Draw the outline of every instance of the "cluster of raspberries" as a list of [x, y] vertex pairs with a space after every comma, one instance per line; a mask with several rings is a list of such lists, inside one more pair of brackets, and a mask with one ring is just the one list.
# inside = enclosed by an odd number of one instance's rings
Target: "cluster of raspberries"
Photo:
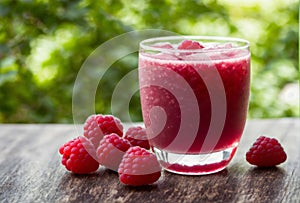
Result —
[[161, 168], [154, 154], [149, 151], [150, 147], [147, 138], [145, 129], [139, 126], [136, 126], [129, 128], [123, 137], [123, 126], [119, 119], [111, 115], [91, 115], [86, 121], [84, 125], [84, 136], [73, 139], [60, 147], [59, 151], [62, 156], [62, 164], [71, 172], [79, 174], [84, 174], [96, 171], [100, 165], [104, 166], [109, 169], [118, 172], [120, 181], [125, 184], [134, 186], [151, 184], [157, 181], [161, 175]]
[[[152, 184], [160, 178], [161, 174], [161, 167], [157, 159], [153, 153], [149, 151], [150, 147], [147, 138], [145, 129], [139, 126], [135, 126], [128, 129], [123, 136], [123, 126], [119, 119], [111, 115], [99, 115], [91, 115], [86, 121], [84, 125], [84, 136], [73, 139], [60, 147], [59, 151], [62, 156], [62, 164], [71, 172], [79, 174], [85, 174], [95, 172], [101, 164], [110, 170], [117, 171], [119, 175], [119, 179], [123, 184], [135, 186]], [[260, 136], [255, 142], [246, 154], [246, 160], [251, 164], [260, 167], [270, 167], [278, 165], [284, 162], [287, 158], [285, 151], [276, 139]]]

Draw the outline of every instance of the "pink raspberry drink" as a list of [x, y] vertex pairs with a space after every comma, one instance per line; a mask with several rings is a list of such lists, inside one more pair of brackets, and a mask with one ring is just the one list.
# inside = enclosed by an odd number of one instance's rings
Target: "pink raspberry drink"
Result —
[[140, 43], [139, 64], [139, 83], [143, 117], [150, 145], [161, 164], [166, 170], [181, 174], [189, 174], [193, 175], [214, 173], [225, 168], [232, 158], [243, 132], [247, 114], [250, 83], [250, 58], [249, 43], [243, 39], [216, 37], [185, 37], [176, 36], [147, 39]]

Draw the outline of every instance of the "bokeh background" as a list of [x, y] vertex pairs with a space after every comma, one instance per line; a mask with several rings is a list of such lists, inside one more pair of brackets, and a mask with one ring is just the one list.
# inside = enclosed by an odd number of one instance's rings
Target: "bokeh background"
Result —
[[[250, 0], [246, 1], [232, 0], [191, 0], [187, 1], [177, 0], [37, 0], [16, 1], [12, 0], [0, 0], [0, 123], [72, 123], [72, 91], [76, 76], [82, 64], [92, 51], [104, 42], [120, 34], [130, 31], [152, 28], [168, 30], [185, 35], [213, 35], [239, 37], [249, 40], [251, 44], [252, 60], [252, 78], [250, 103], [248, 118], [299, 117], [299, 67], [298, 63], [299, 17], [299, 2], [295, 0]], [[137, 67], [137, 54], [132, 54], [113, 64], [100, 83], [102, 91], [97, 91], [95, 107], [97, 113], [111, 113], [111, 96], [116, 83], [127, 73]], [[142, 121], [138, 92], [130, 102], [130, 112], [133, 121]]]

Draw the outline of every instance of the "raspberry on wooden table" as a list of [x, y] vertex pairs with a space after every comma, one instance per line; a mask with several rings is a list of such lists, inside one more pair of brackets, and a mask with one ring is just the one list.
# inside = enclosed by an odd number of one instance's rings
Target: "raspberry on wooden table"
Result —
[[131, 146], [128, 140], [125, 139], [114, 133], [112, 133], [112, 134], [104, 136], [104, 137], [100, 142], [99, 146], [97, 149], [97, 155], [99, 163], [104, 166], [112, 170], [117, 171], [122, 158], [125, 153], [130, 147]]
[[130, 142], [132, 146], [139, 146], [146, 149], [150, 149], [149, 142], [147, 138], [146, 129], [139, 126], [133, 126], [135, 127], [131, 127], [127, 130], [124, 138], [128, 140]]
[[111, 115], [106, 115], [99, 114], [95, 115], [92, 115], [88, 117], [84, 125], [84, 136], [88, 138], [93, 144], [96, 150], [98, 146], [100, 141], [103, 137], [105, 135], [107, 135], [112, 133], [116, 133], [117, 135], [122, 136], [123, 134], [123, 126], [121, 123], [121, 121], [117, 118]]
[[129, 149], [125, 154], [121, 162], [118, 170], [119, 176], [120, 181], [125, 184], [135, 186], [146, 185], [151, 184], [157, 181], [161, 175], [161, 167], [158, 162], [156, 156], [145, 149], [138, 146], [134, 146]]
[[79, 174], [85, 174], [93, 172], [97, 170], [99, 166], [99, 164], [87, 151], [83, 145], [79, 137], [78, 137], [66, 143], [59, 148], [59, 153], [64, 156], [62, 158], [62, 163], [66, 168], [68, 170], [74, 173]]
[[246, 154], [246, 159], [250, 164], [255, 165], [259, 167], [269, 167], [278, 165], [284, 162], [287, 158], [287, 156], [284, 150], [280, 144], [275, 138], [271, 138], [263, 136], [260, 136]]

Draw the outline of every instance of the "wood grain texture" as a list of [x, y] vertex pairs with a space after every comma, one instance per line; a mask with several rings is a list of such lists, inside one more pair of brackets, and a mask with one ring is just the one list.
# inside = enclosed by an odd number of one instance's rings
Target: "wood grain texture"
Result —
[[[189, 176], [177, 175], [165, 172], [160, 180], [153, 185], [136, 188], [122, 185], [118, 180], [118, 175], [114, 172], [101, 168], [96, 173], [88, 175], [75, 175], [66, 171], [59, 162], [61, 158], [58, 152], [59, 146], [70, 139], [77, 136], [74, 125], [13, 125], [0, 125], [0, 184], [0, 202], [110, 202], [212, 202], [300, 202], [300, 135], [300, 119], [251, 120], [247, 122], [246, 128], [236, 155], [226, 169], [216, 174], [203, 176]], [[248, 164], [245, 159], [245, 153], [258, 136], [263, 134], [278, 138], [284, 147], [288, 157], [287, 161], [278, 167], [266, 169], [259, 169]]]

